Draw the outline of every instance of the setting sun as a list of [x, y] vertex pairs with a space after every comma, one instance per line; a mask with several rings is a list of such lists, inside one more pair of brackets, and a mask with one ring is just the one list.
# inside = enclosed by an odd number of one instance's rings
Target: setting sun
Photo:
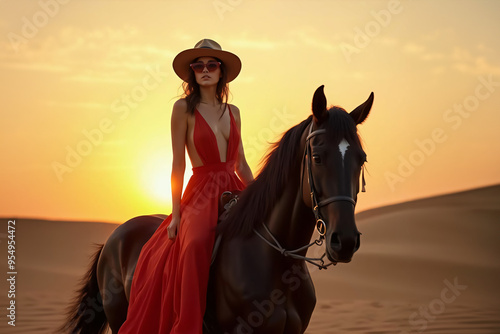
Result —
[[[0, 244], [5, 251], [1, 332], [33, 334], [80, 332], [117, 333], [127, 316], [138, 326], [158, 327], [126, 330], [119, 333], [200, 333], [204, 316], [206, 332], [285, 333], [500, 333], [500, 261], [500, 128], [500, 1], [496, 0], [278, 0], [140, 1], [0, 0], [0, 82], [2, 89], [0, 117]], [[173, 148], [180, 153], [183, 144], [205, 158], [193, 168], [186, 152], [184, 178], [176, 167], [172, 178]], [[230, 75], [228, 102], [238, 108], [220, 118], [215, 86]], [[194, 93], [194, 115], [183, 113], [183, 85], [185, 74], [189, 73]], [[218, 219], [224, 191], [243, 190], [231, 210]], [[219, 61], [197, 67], [192, 60], [215, 56]], [[222, 147], [226, 147], [226, 161], [219, 160]], [[353, 114], [330, 110], [335, 105]]]
[[[7, 32], [0, 51], [4, 109], [0, 129], [4, 139], [0, 143], [4, 162], [1, 176], [5, 197], [0, 205], [3, 215], [101, 220], [123, 222], [139, 214], [154, 212], [171, 213], [170, 173], [171, 167], [170, 116], [173, 104], [181, 94], [181, 82], [172, 69], [172, 58], [180, 51], [191, 47], [202, 38], [214, 38], [223, 48], [238, 53], [243, 65], [240, 75], [230, 85], [230, 101], [241, 109], [242, 138], [250, 167], [257, 174], [260, 160], [279, 135], [310, 115], [312, 94], [320, 85], [324, 85], [328, 103], [352, 110], [374, 92], [375, 100], [370, 116], [359, 128], [368, 156], [367, 192], [360, 195], [357, 211], [391, 203], [500, 182], [498, 170], [500, 142], [495, 126], [500, 120], [495, 111], [500, 103], [498, 88], [500, 72], [498, 44], [492, 31], [498, 31], [498, 2], [414, 1], [328, 1], [318, 2], [288, 1], [229, 2], [227, 6], [215, 6], [212, 1], [192, 3], [151, 2], [154, 6], [142, 6], [137, 2], [73, 2], [61, 7], [43, 26], [29, 20], [46, 16], [37, 2], [23, 1], [9, 6], [9, 16], [2, 12], [0, 28]], [[420, 148], [436, 134], [440, 135], [432, 150]], [[474, 149], [474, 159], [464, 159], [458, 152], [468, 152]], [[187, 157], [184, 187], [192, 173]], [[474, 99], [476, 87], [485, 82], [480, 96]], [[186, 24], [186, 12], [197, 24]], [[95, 203], [110, 203], [104, 206], [89, 204], [88, 197]], [[262, 24], [254, 25], [257, 16]], [[472, 20], [477, 24], [461, 25]], [[441, 15], [452, 10], [452, 16]]]
[[140, 167], [142, 171], [142, 184], [144, 185], [146, 192], [151, 198], [151, 200], [162, 203], [170, 203], [171, 199], [170, 177], [171, 165], [168, 156], [152, 155], [149, 161], [144, 161], [144, 165]]
[[[171, 207], [171, 168], [172, 160], [171, 153], [162, 151], [158, 152], [151, 151], [144, 160], [138, 161], [138, 168], [140, 171], [140, 184], [142, 189], [142, 193], [147, 197], [147, 200], [161, 207], [161, 213], [168, 214]], [[192, 175], [191, 166], [189, 160], [186, 160], [186, 170], [183, 182], [183, 189], [185, 189], [191, 175]]]

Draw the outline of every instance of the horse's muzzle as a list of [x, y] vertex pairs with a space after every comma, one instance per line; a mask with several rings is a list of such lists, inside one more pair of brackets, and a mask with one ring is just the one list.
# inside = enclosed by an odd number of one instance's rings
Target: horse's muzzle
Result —
[[360, 248], [360, 237], [361, 233], [357, 232], [346, 234], [347, 233], [341, 234], [342, 233], [333, 232], [327, 239], [326, 250], [327, 256], [331, 262], [338, 262], [347, 263], [351, 261], [352, 257], [356, 251]]

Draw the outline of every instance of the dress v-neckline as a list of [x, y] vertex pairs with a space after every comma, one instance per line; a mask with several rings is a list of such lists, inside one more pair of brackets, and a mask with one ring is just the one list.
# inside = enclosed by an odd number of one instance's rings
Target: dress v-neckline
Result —
[[[201, 114], [197, 108], [195, 108], [195, 110], [203, 120], [205, 124], [210, 130], [211, 135], [214, 140], [217, 150], [220, 163], [221, 162], [222, 162], [221, 158], [220, 149], [218, 145], [217, 138], [215, 134], [215, 133], [210, 125], [205, 119], [203, 115]], [[227, 163], [227, 159], [229, 151], [229, 145], [231, 137], [232, 127], [231, 111], [228, 105], [228, 111], [230, 115], [230, 130], [228, 139], [226, 140], [227, 144], [225, 159]]]

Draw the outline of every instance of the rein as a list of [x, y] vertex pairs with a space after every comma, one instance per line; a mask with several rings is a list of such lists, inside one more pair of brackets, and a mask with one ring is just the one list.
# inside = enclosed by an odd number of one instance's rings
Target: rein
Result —
[[[310, 139], [317, 135], [326, 133], [326, 129], [321, 129], [312, 131], [313, 126], [313, 122], [311, 122], [308, 135], [306, 138], [306, 145], [302, 161], [301, 182], [301, 191], [302, 187], [304, 174], [304, 165], [307, 160], [308, 180], [311, 192], [310, 196], [316, 223], [316, 228], [319, 233], [319, 238], [309, 244], [294, 250], [287, 250], [283, 248], [267, 226], [263, 222], [262, 224], [265, 230], [270, 236], [273, 242], [271, 242], [255, 229], [253, 230], [263, 241], [286, 257], [290, 257], [295, 259], [304, 260], [320, 269], [326, 269], [333, 264], [334, 266], [338, 262], [332, 262], [325, 265], [324, 258], [326, 255], [326, 251], [320, 258], [314, 258], [303, 256], [296, 253], [306, 250], [315, 245], [320, 246], [323, 244], [326, 232], [326, 224], [323, 218], [321, 217], [320, 208], [334, 202], [341, 201], [347, 201], [354, 205], [357, 203], [351, 196], [333, 196], [318, 202], [314, 182], [311, 166], [311, 149], [309, 143]], [[365, 191], [364, 167], [363, 169], [362, 184], [362, 191]]]
[[287, 250], [283, 248], [266, 225], [262, 224], [267, 233], [269, 234], [274, 242], [274, 244], [269, 241], [261, 234], [254, 228], [254, 231], [263, 241], [286, 257], [290, 257], [295, 259], [304, 260], [311, 264], [316, 266], [320, 269], [327, 269], [331, 264], [336, 265], [336, 261], [325, 265], [324, 262], [325, 252], [320, 258], [313, 258], [295, 254], [311, 247], [315, 245], [320, 246], [323, 244], [324, 239], [324, 235], [320, 235], [320, 237], [313, 242], [309, 244], [294, 250]]

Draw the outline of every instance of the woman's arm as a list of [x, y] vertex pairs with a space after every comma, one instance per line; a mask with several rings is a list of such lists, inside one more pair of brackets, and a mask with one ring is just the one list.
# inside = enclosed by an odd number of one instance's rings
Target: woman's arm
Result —
[[172, 221], [169, 227], [169, 237], [172, 239], [176, 237], [178, 225], [180, 222], [180, 207], [186, 161], [185, 163], [185, 149], [187, 129], [187, 106], [185, 100], [182, 99], [175, 102], [173, 108], [171, 119], [171, 132], [173, 157], [171, 179], [172, 205]]
[[[243, 147], [242, 140], [240, 140], [238, 151], [238, 157], [236, 163], [236, 172], [238, 176], [246, 186], [254, 180], [252, 172], [246, 160]], [[241, 136], [241, 120], [240, 113], [239, 109], [235, 106], [231, 104], [231, 110], [235, 118], [240, 134]]]

